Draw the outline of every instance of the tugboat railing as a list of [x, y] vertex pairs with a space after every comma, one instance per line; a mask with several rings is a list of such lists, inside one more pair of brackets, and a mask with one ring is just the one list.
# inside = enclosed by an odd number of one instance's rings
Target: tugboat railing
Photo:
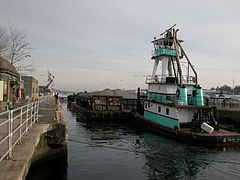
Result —
[[38, 98], [38, 101], [30, 103], [12, 110], [8, 110], [0, 113], [0, 162], [4, 159], [11, 159], [12, 157], [12, 151], [16, 144], [21, 144], [22, 138], [23, 136], [27, 134], [30, 128], [32, 128], [35, 123], [38, 122], [38, 116], [40, 108], [44, 106], [49, 100], [53, 96], [43, 96]]
[[[145, 83], [148, 84], [150, 83], [155, 84], [153, 83], [159, 84], [159, 83], [161, 84], [168, 83], [167, 78], [168, 77], [170, 76], [163, 75], [159, 75], [151, 76], [153, 75], [148, 75], [147, 74]], [[195, 84], [195, 80], [193, 76], [189, 76], [185, 75], [183, 77], [183, 84], [188, 85], [193, 85]]]

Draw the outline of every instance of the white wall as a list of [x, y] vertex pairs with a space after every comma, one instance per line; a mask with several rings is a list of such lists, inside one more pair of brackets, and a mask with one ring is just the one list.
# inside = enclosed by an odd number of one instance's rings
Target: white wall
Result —
[[185, 123], [192, 122], [193, 116], [196, 111], [197, 110], [190, 109], [180, 108], [182, 109], [178, 109], [179, 121], [179, 123]]
[[148, 87], [148, 92], [163, 93], [165, 93], [176, 94], [177, 86], [177, 85], [161, 84], [149, 84]]

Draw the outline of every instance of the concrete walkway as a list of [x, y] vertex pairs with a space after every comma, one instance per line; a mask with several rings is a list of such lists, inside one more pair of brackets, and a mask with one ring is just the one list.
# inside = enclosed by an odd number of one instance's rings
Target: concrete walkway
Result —
[[39, 118], [39, 122], [38, 122], [29, 130], [27, 135], [23, 137], [22, 142], [21, 144], [15, 146], [12, 153], [14, 157], [10, 160], [3, 160], [0, 164], [0, 180], [18, 180], [25, 179], [26, 176], [30, 167], [35, 150], [39, 144], [40, 138], [42, 134], [48, 131], [51, 125], [57, 123], [57, 120], [54, 120], [56, 108], [55, 99], [54, 97], [44, 108], [40, 109]]

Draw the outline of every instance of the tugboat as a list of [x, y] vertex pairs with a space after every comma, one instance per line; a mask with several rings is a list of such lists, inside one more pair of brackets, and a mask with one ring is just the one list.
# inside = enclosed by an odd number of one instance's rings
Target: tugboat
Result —
[[[201, 87], [198, 83], [198, 74], [189, 59], [181, 44], [184, 40], [178, 40], [177, 35], [178, 29], [175, 30], [175, 25], [161, 34], [159, 39], [156, 38], [152, 41], [154, 48], [151, 59], [154, 60], [154, 64], [152, 74], [146, 77], [146, 83], [148, 86], [147, 98], [144, 103], [144, 116], [137, 114], [136, 115], [138, 123], [143, 124], [158, 133], [175, 139], [189, 143], [206, 146], [231, 146], [240, 145], [240, 133], [228, 131], [219, 128], [218, 119], [218, 114], [216, 108], [204, 104], [203, 97], [203, 92]], [[159, 75], [157, 72], [159, 65], [161, 68], [161, 72]]]

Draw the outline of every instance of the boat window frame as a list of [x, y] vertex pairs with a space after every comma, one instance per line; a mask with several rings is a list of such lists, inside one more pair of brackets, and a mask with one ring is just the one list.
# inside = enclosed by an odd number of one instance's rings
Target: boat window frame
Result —
[[168, 108], [166, 108], [166, 115], [169, 115], [170, 111], [170, 109]]

